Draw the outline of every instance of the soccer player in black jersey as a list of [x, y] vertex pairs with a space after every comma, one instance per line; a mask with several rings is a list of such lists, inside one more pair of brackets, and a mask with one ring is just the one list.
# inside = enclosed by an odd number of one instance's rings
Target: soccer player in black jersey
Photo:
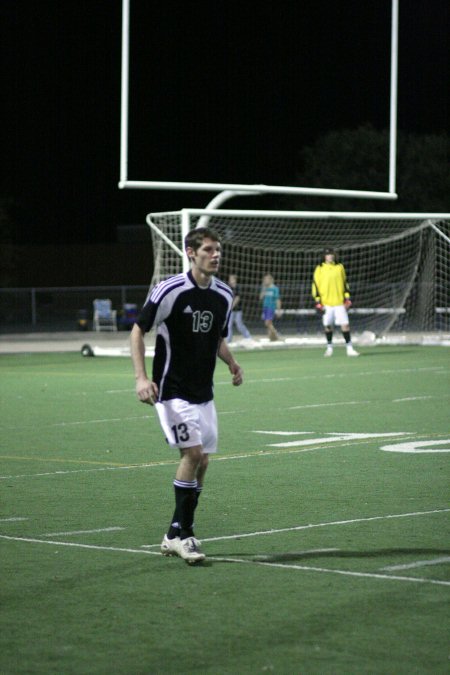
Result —
[[[239, 386], [243, 379], [243, 372], [227, 346], [228, 323], [233, 302], [233, 294], [229, 286], [216, 278], [221, 256], [221, 244], [218, 234], [208, 226], [190, 230], [185, 239], [185, 250], [191, 264], [190, 272], [176, 275], [156, 285], [150, 292], [131, 332], [131, 353], [136, 379], [136, 392], [140, 401], [155, 406], [163, 431], [170, 446], [179, 448], [180, 460], [174, 480], [175, 496], [175, 509], [169, 529], [161, 544], [161, 552], [165, 555], [178, 555], [190, 564], [202, 561], [205, 557], [193, 532], [194, 513], [204, 481], [210, 454], [217, 451], [217, 418], [213, 397], [213, 377], [217, 356], [227, 364], [232, 376], [232, 385]], [[144, 336], [154, 325], [157, 330], [151, 380], [146, 373]]]

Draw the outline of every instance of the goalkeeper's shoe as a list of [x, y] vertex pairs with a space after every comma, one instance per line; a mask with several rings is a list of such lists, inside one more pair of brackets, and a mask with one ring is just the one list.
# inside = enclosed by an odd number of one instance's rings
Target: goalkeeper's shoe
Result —
[[333, 348], [329, 346], [328, 346], [324, 354], [324, 357], [329, 357], [333, 356]]
[[178, 556], [177, 544], [180, 540], [180, 538], [176, 537], [172, 539], [169, 539], [166, 533], [161, 543], [160, 549], [163, 556]]
[[356, 357], [360, 355], [359, 352], [357, 352], [351, 345], [347, 347], [347, 356], [352, 357]]
[[183, 539], [176, 538], [174, 546], [177, 555], [185, 560], [190, 564], [194, 564], [203, 561], [206, 556], [200, 550], [200, 542], [194, 537], [193, 536]]

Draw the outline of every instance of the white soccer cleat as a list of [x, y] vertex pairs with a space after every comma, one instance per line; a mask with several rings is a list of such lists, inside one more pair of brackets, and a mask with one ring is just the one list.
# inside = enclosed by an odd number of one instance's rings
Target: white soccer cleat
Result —
[[347, 356], [352, 357], [356, 357], [360, 355], [352, 346], [348, 346], [350, 347], [347, 347]]
[[176, 547], [180, 540], [178, 536], [173, 539], [169, 539], [166, 533], [161, 543], [160, 549], [163, 556], [179, 556], [178, 551]]
[[328, 346], [324, 354], [324, 357], [329, 357], [333, 356], [333, 348]]
[[206, 556], [200, 550], [200, 542], [194, 537], [189, 537], [180, 541], [179, 537], [171, 541], [175, 542], [173, 547], [176, 551], [176, 554], [190, 564], [194, 564], [203, 561]]

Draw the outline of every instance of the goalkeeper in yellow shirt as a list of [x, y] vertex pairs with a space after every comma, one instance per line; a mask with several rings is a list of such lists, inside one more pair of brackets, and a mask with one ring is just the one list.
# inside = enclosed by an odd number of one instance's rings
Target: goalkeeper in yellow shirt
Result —
[[327, 342], [327, 346], [324, 356], [330, 358], [333, 354], [333, 329], [335, 325], [340, 326], [346, 345], [347, 356], [355, 357], [360, 355], [352, 346], [348, 314], [347, 310], [352, 304], [344, 266], [337, 261], [335, 251], [331, 248], [326, 248], [324, 252], [324, 260], [315, 269], [313, 277], [312, 292], [316, 308], [321, 314]]

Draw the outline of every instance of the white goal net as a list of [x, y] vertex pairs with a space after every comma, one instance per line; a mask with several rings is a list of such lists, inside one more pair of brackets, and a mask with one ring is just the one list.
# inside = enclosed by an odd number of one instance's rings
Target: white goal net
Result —
[[225, 282], [231, 273], [237, 274], [246, 324], [262, 327], [259, 294], [263, 274], [270, 273], [279, 287], [284, 311], [280, 326], [281, 330], [304, 334], [316, 333], [321, 330], [311, 294], [311, 285], [314, 268], [321, 261], [324, 248], [330, 245], [337, 250], [339, 260], [345, 265], [353, 303], [351, 311], [352, 332], [370, 331], [381, 337], [389, 331], [442, 332], [450, 330], [450, 294], [449, 287], [450, 251], [450, 214], [394, 214], [249, 211], [184, 209], [178, 212], [149, 214], [147, 221], [152, 231], [154, 266], [152, 284], [187, 268], [182, 243], [188, 229], [207, 224], [217, 230], [222, 239], [223, 251], [220, 276]]

